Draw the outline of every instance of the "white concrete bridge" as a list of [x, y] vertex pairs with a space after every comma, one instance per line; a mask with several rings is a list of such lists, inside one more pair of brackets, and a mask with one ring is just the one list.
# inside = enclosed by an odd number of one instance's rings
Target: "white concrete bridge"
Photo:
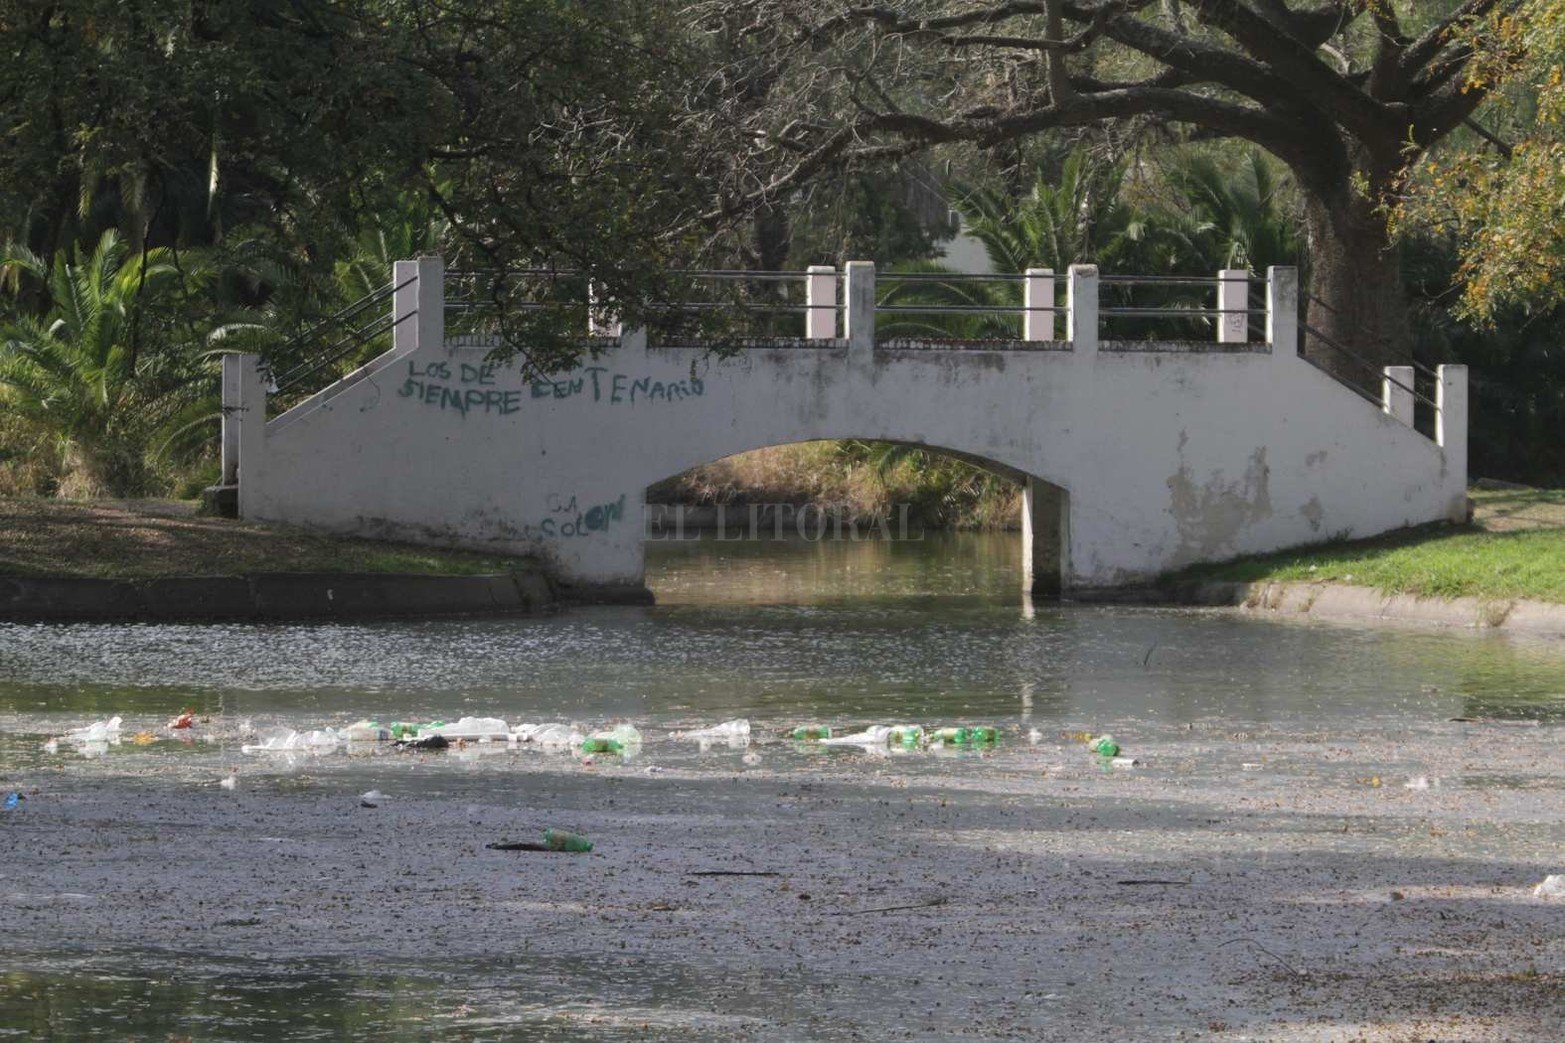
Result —
[[[1415, 431], [1413, 370], [1388, 369], [1381, 403], [1366, 400], [1300, 356], [1296, 274], [1292, 268], [1272, 268], [1265, 277], [1264, 338], [1247, 335], [1246, 272], [1225, 273], [1209, 281], [1219, 307], [1202, 311], [1218, 331], [1212, 341], [1112, 341], [1099, 332], [1118, 316], [1100, 306], [1097, 268], [1073, 266], [1058, 307], [1051, 273], [1027, 272], [1020, 341], [876, 340], [876, 269], [863, 263], [799, 274], [809, 289], [804, 338], [766, 341], [719, 360], [702, 344], [649, 346], [645, 336], [628, 330], [576, 371], [527, 381], [514, 366], [486, 362], [493, 338], [446, 335], [445, 273], [438, 257], [398, 263], [386, 299], [394, 345], [383, 355], [270, 420], [258, 358], [232, 355], [225, 366], [224, 480], [238, 480], [241, 516], [353, 534], [506, 553], [536, 553], [586, 593], [643, 593], [643, 498], [646, 487], [695, 466], [758, 447], [821, 439], [885, 440], [955, 453], [1025, 484], [1024, 546], [1030, 585], [1038, 593], [1136, 582], [1187, 565], [1466, 515], [1466, 368], [1441, 366], [1435, 381], [1436, 438]], [[1055, 340], [1056, 312], [1065, 315], [1064, 340]]]

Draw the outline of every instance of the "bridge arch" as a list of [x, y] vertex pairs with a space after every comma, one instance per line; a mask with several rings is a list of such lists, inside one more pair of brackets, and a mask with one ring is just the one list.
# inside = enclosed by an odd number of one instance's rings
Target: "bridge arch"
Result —
[[[1069, 579], [1069, 492], [1062, 484], [984, 454], [916, 440], [858, 433], [824, 438], [802, 438], [791, 441], [751, 445], [728, 453], [695, 452], [668, 470], [647, 483], [644, 492], [696, 469], [761, 450], [822, 442], [855, 441], [896, 445], [956, 460], [1016, 485], [1021, 501], [1020, 536], [1022, 547], [1022, 591], [1037, 597], [1059, 597]], [[648, 526], [656, 526], [659, 514], [658, 505], [646, 503]], [[741, 434], [737, 441], [746, 442]]]

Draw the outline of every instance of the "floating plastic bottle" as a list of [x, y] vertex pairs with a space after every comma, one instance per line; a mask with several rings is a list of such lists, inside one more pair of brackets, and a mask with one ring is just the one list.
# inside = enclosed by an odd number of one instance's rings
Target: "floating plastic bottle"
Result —
[[727, 740], [738, 739], [748, 740], [751, 732], [751, 727], [748, 719], [735, 719], [705, 728], [681, 733], [683, 738], [698, 739], [723, 739]]
[[968, 729], [968, 741], [975, 744], [992, 744], [999, 741], [999, 730], [992, 726], [975, 726]]
[[585, 738], [581, 744], [581, 752], [586, 753], [613, 753], [622, 754], [639, 747], [642, 741], [641, 733], [632, 725], [625, 723], [604, 731], [595, 732]]
[[549, 828], [544, 831], [544, 843], [550, 850], [580, 853], [592, 852], [593, 844], [589, 839], [580, 834], [560, 829]]
[[394, 729], [381, 727], [376, 721], [368, 720], [361, 720], [349, 725], [342, 732], [344, 738], [350, 742], [383, 742], [390, 741], [395, 738]]
[[531, 743], [547, 749], [558, 750], [573, 748], [579, 745], [585, 738], [581, 731], [569, 725], [558, 723], [544, 723], [540, 724], [519, 724], [513, 732], [513, 739], [519, 743]]
[[924, 738], [924, 731], [922, 727], [917, 725], [892, 726], [886, 740], [892, 744], [899, 744], [905, 748], [915, 748], [921, 744]]
[[863, 731], [856, 733], [819, 740], [821, 745], [829, 746], [885, 747], [888, 737], [892, 729], [886, 726], [870, 726]]
[[328, 728], [304, 733], [285, 729], [272, 733], [262, 743], [242, 745], [241, 751], [246, 754], [292, 752], [329, 753], [343, 742], [343, 736], [334, 729]]
[[66, 737], [71, 742], [80, 744], [114, 742], [119, 742], [122, 717], [115, 716], [107, 720], [98, 721], [84, 728], [69, 732]]
[[448, 740], [491, 741], [507, 741], [511, 735], [511, 728], [504, 720], [496, 718], [464, 717], [453, 723], [435, 722], [423, 727], [419, 733], [440, 734]]
[[1090, 750], [1101, 757], [1112, 758], [1118, 755], [1121, 748], [1111, 735], [1105, 734], [1092, 740], [1087, 744]]
[[802, 725], [794, 728], [790, 733], [790, 738], [800, 741], [817, 741], [831, 738], [832, 731], [829, 725]]
[[963, 745], [970, 742], [970, 730], [965, 727], [943, 727], [935, 730], [928, 735], [928, 740], [931, 744], [940, 745]]

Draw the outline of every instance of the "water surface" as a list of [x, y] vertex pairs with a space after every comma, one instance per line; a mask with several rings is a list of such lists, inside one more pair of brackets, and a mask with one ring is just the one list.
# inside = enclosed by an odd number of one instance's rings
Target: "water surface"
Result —
[[[30, 802], [126, 785], [176, 801], [236, 768], [249, 793], [396, 791], [400, 796], [480, 802], [525, 778], [558, 778], [560, 787], [588, 786], [575, 759], [494, 745], [417, 759], [379, 751], [311, 757], [246, 757], [239, 746], [273, 730], [481, 715], [510, 721], [635, 722], [647, 739], [633, 762], [599, 767], [624, 773], [666, 770], [697, 789], [754, 771], [782, 785], [827, 779], [848, 793], [882, 767], [778, 739], [792, 725], [820, 721], [843, 731], [874, 723], [997, 724], [1005, 733], [997, 751], [950, 756], [892, 751], [890, 771], [932, 791], [994, 790], [1040, 766], [1095, 786], [1097, 767], [1071, 749], [1076, 734], [1111, 731], [1170, 786], [1224, 788], [1262, 761], [1275, 786], [1349, 787], [1382, 770], [1399, 780], [1443, 771], [1447, 788], [1560, 791], [1559, 767], [1531, 772], [1532, 756], [1486, 768], [1482, 743], [1530, 743], [1547, 752], [1565, 715], [1565, 661], [1555, 648], [1466, 633], [1271, 623], [1213, 611], [1029, 604], [1019, 595], [1019, 541], [1012, 535], [931, 536], [919, 542], [655, 543], [648, 545], [656, 607], [587, 609], [530, 619], [289, 625], [0, 626], [0, 784], [42, 790]], [[467, 1038], [506, 1038], [517, 1030], [559, 1039], [617, 1031], [727, 1038], [754, 1024], [783, 1039], [815, 1036], [774, 1004], [731, 998], [718, 1009], [691, 999], [744, 975], [665, 961], [658, 971], [575, 962], [531, 965], [521, 986], [510, 969], [480, 961], [459, 977], [439, 961], [378, 959], [366, 967], [311, 958], [226, 962], [209, 951], [31, 945], [7, 932], [0, 983], [0, 1031], [114, 1038], [118, 1027], [215, 1039], [327, 1038], [351, 1031], [412, 1040], [460, 1027]], [[43, 742], [113, 713], [124, 717], [124, 742], [94, 751]], [[675, 733], [741, 716], [755, 728], [750, 748], [705, 748]], [[1540, 839], [1535, 829], [1483, 838], [1487, 857], [1524, 860]], [[207, 719], [186, 735], [168, 731], [166, 720], [187, 705]], [[10, 889], [12, 910], [78, 899]], [[607, 997], [642, 1020], [591, 1022]], [[1481, 738], [1461, 732], [1460, 717], [1500, 722]], [[37, 814], [25, 804], [5, 824], [20, 829]]]

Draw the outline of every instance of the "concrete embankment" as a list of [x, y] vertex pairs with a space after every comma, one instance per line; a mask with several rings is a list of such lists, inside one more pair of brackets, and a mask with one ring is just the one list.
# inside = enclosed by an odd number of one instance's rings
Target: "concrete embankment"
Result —
[[1237, 608], [1246, 614], [1282, 618], [1309, 618], [1345, 622], [1428, 625], [1497, 631], [1524, 636], [1565, 637], [1565, 604], [1522, 599], [1439, 598], [1390, 593], [1369, 587], [1335, 583], [1194, 581], [1159, 586], [1072, 592], [1073, 601]]
[[142, 579], [108, 579], [56, 576], [0, 576], [0, 621], [173, 621], [348, 619], [528, 614], [555, 608], [561, 599], [542, 571], [516, 571], [481, 575], [445, 575], [350, 573], [268, 573], [230, 577], [177, 576]]

